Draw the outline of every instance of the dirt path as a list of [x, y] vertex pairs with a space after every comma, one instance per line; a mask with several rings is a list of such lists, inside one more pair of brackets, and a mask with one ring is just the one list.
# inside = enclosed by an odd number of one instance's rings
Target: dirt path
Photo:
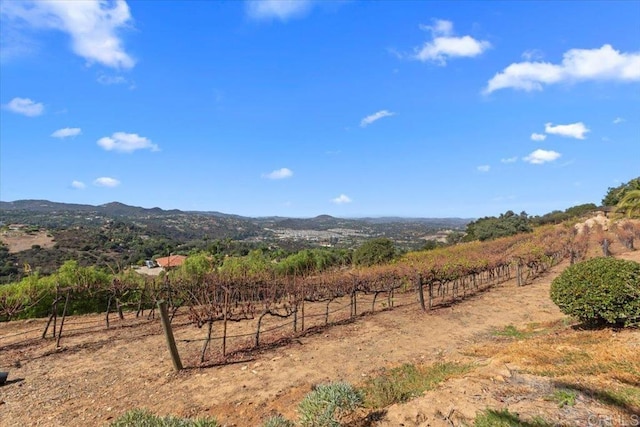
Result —
[[[169, 414], [184, 416], [214, 416], [225, 425], [254, 426], [276, 411], [291, 419], [296, 418], [295, 406], [314, 384], [341, 380], [358, 383], [380, 369], [409, 362], [427, 362], [442, 359], [455, 360], [462, 349], [487, 337], [491, 332], [506, 326], [555, 321], [564, 317], [548, 297], [550, 281], [567, 265], [562, 264], [530, 285], [518, 288], [512, 280], [456, 305], [424, 314], [416, 304], [361, 318], [354, 323], [333, 327], [319, 334], [301, 338], [286, 347], [265, 351], [244, 363], [216, 367], [185, 370], [178, 374], [173, 373], [158, 323], [139, 328], [126, 328], [89, 334], [69, 350], [55, 352], [51, 343], [34, 348], [0, 348], [0, 369], [9, 369], [13, 382], [0, 389], [0, 426], [74, 426], [103, 425], [131, 408], [147, 408], [160, 415]], [[26, 322], [13, 322], [9, 325], [0, 325], [0, 335], [34, 327]]]

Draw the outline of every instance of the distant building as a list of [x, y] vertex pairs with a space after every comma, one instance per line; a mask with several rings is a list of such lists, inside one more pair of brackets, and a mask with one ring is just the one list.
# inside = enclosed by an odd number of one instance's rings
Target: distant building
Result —
[[187, 257], [182, 255], [171, 255], [167, 257], [158, 258], [155, 260], [158, 265], [166, 269], [177, 267], [181, 266], [183, 264]]

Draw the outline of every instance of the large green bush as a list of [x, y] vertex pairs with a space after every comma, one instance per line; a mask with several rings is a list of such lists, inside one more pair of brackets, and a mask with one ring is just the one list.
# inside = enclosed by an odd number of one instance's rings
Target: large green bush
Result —
[[590, 325], [608, 324], [623, 326], [630, 326], [640, 324], [640, 263], [636, 262], [612, 258], [594, 258], [569, 267], [552, 282], [551, 289], [551, 298], [560, 308], [563, 313], [573, 316]]

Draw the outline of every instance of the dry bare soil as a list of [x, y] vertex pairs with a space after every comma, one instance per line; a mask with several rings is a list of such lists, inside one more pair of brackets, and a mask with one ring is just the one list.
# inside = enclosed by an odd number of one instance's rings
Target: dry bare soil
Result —
[[[566, 324], [566, 319], [549, 298], [549, 287], [553, 278], [566, 267], [566, 263], [553, 268], [550, 273], [523, 288], [510, 281], [455, 305], [423, 313], [416, 303], [359, 318], [354, 322], [336, 326], [295, 340], [290, 344], [245, 356], [236, 363], [222, 366], [197, 367], [200, 343], [179, 342], [179, 350], [187, 368], [179, 373], [173, 372], [159, 322], [137, 322], [136, 326], [94, 330], [63, 337], [60, 349], [56, 349], [55, 340], [39, 340], [45, 320], [20, 321], [0, 324], [0, 370], [10, 372], [9, 383], [0, 389], [0, 426], [82, 426], [105, 425], [131, 408], [146, 408], [159, 415], [212, 416], [228, 426], [257, 426], [275, 412], [295, 420], [297, 405], [315, 384], [341, 380], [358, 385], [385, 369], [406, 363], [429, 364], [437, 361], [472, 362], [476, 368], [405, 404], [397, 404], [385, 409], [375, 421], [362, 422], [358, 425], [403, 426], [448, 426], [469, 423], [477, 412], [488, 407], [518, 412], [526, 420], [538, 415], [562, 425], [588, 425], [591, 421], [608, 420], [612, 423], [595, 425], [632, 425], [632, 417], [580, 394], [575, 406], [561, 408], [555, 402], [544, 398], [554, 389], [550, 379], [527, 373], [527, 360], [506, 351], [520, 342], [495, 335], [509, 326], [524, 330], [559, 330], [546, 334], [562, 345], [564, 334], [576, 334]], [[629, 350], [624, 357], [640, 358], [640, 330], [611, 331], [586, 331], [592, 334], [591, 339]], [[202, 337], [203, 333], [178, 316], [175, 330], [176, 338]], [[70, 324], [103, 320], [97, 315], [69, 319]], [[620, 249], [617, 256], [640, 261], [640, 251], [624, 253]]]
[[9, 253], [15, 253], [26, 250], [31, 249], [34, 245], [38, 245], [43, 248], [52, 248], [55, 244], [52, 236], [45, 231], [40, 231], [32, 233], [27, 233], [21, 230], [8, 230], [0, 233], [0, 240], [8, 247]]

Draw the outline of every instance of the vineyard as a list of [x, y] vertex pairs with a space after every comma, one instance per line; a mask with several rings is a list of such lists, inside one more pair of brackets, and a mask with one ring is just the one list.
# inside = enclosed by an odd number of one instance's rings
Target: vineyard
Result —
[[[634, 223], [634, 228], [593, 226], [580, 230], [565, 226], [542, 228], [533, 233], [482, 243], [472, 243], [407, 255], [392, 264], [360, 269], [334, 269], [321, 274], [279, 275], [245, 271], [235, 275], [212, 270], [197, 276], [178, 271], [156, 279], [133, 275], [110, 276], [103, 282], [89, 270], [81, 270], [75, 286], [65, 282], [69, 275], [57, 275], [58, 287], [32, 287], [33, 302], [23, 298], [20, 306], [11, 295], [30, 295], [27, 291], [3, 294], [4, 316], [23, 317], [44, 309], [42, 317], [0, 323], [0, 368], [10, 371], [10, 386], [6, 389], [4, 412], [18, 420], [25, 416], [21, 401], [38, 408], [37, 419], [44, 425], [100, 425], [112, 415], [134, 407], [145, 407], [157, 412], [190, 416], [209, 414], [229, 420], [245, 419], [240, 425], [258, 425], [268, 407], [294, 417], [292, 410], [313, 383], [339, 378], [354, 382], [384, 366], [436, 357], [445, 349], [460, 345], [489, 328], [502, 328], [505, 324], [558, 319], [559, 313], [545, 291], [549, 278], [570, 262], [603, 254], [605, 247], [617, 254], [628, 251], [639, 225]], [[159, 319], [158, 302], [165, 300], [184, 370], [170, 376], [170, 360]], [[94, 314], [68, 315], [83, 308], [92, 309]], [[55, 416], [58, 422], [42, 421]]]
[[[0, 317], [7, 319], [34, 316], [47, 317], [41, 327], [19, 335], [0, 337], [2, 346], [27, 346], [35, 340], [55, 339], [58, 347], [63, 337], [122, 326], [133, 327], [157, 321], [157, 303], [165, 300], [171, 320], [183, 325], [194, 325], [199, 334], [191, 333], [181, 342], [200, 345], [199, 351], [189, 350], [188, 365], [229, 363], [249, 352], [287, 342], [298, 336], [315, 332], [332, 325], [351, 321], [358, 316], [409, 304], [418, 304], [425, 311], [452, 304], [512, 278], [522, 287], [566, 257], [574, 261], [585, 257], [589, 242], [618, 238], [623, 241], [638, 230], [620, 227], [606, 233], [602, 227], [578, 231], [566, 226], [539, 227], [535, 232], [482, 243], [475, 242], [429, 251], [410, 253], [392, 264], [356, 269], [334, 269], [317, 274], [278, 275], [271, 271], [177, 271], [161, 278], [144, 277], [131, 272], [115, 276], [104, 275], [91, 269], [64, 270], [58, 275], [2, 288], [0, 295]], [[105, 313], [103, 321], [90, 323], [65, 320], [68, 314], [83, 310]]]

